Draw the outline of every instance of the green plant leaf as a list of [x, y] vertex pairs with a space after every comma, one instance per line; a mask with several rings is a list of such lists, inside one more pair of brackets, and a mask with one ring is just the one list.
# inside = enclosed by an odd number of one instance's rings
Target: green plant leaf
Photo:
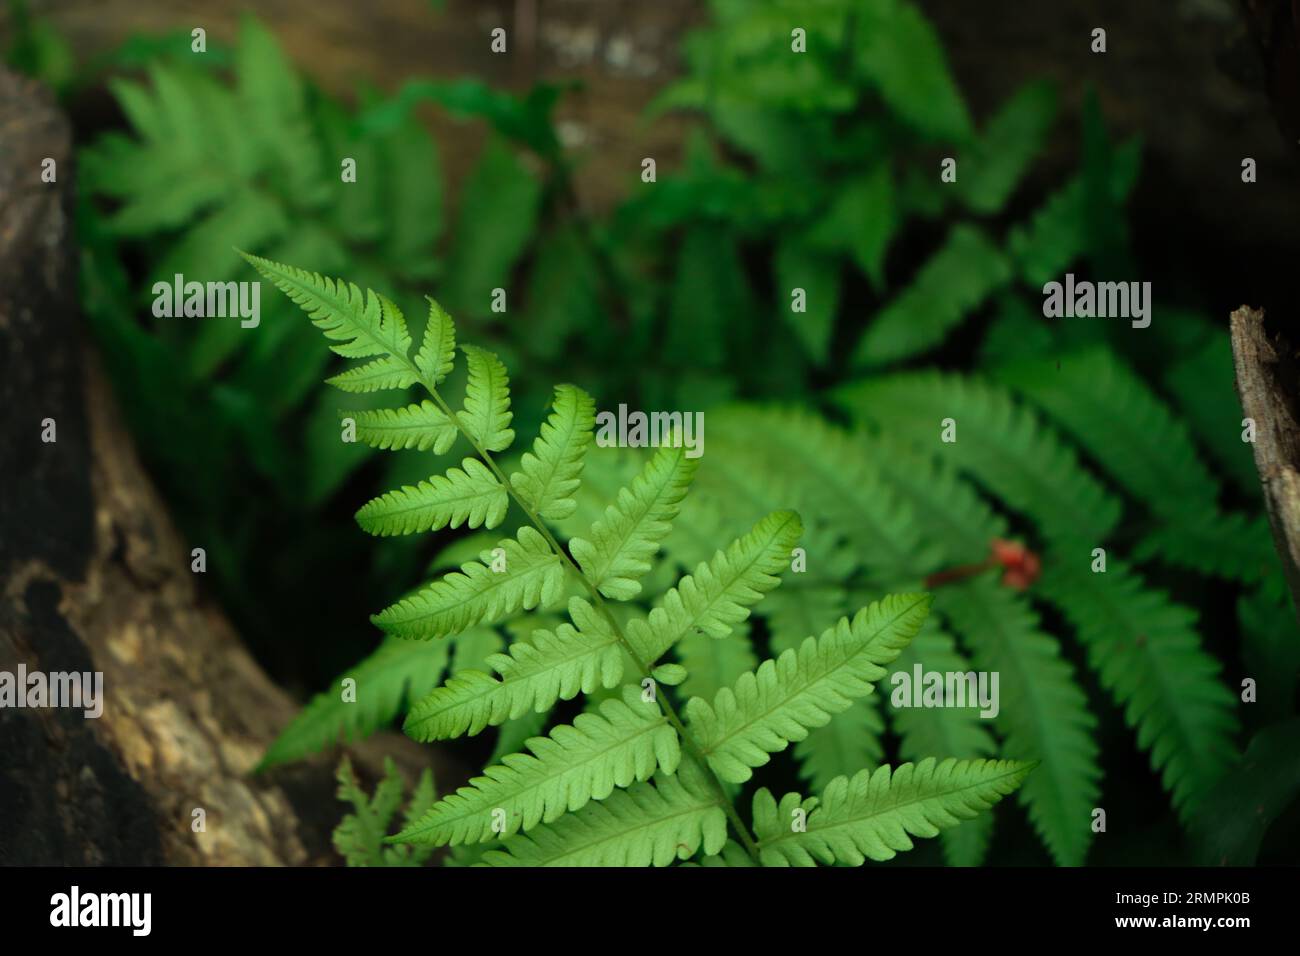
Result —
[[[912, 836], [930, 837], [983, 811], [1022, 785], [1034, 764], [1014, 761], [927, 759], [917, 764], [904, 764], [896, 769], [886, 766], [833, 780], [808, 813], [808, 803], [790, 794], [778, 804], [767, 789], [759, 789], [754, 798], [754, 824], [763, 866], [831, 864], [861, 865], [868, 859], [883, 861], [913, 847]], [[796, 830], [791, 826], [794, 808], [807, 811], [806, 829]]]
[[725, 688], [709, 703], [697, 697], [688, 702], [686, 712], [689, 726], [714, 771], [724, 780], [740, 784], [752, 777], [752, 768], [766, 765], [771, 755], [806, 737], [810, 729], [822, 726], [856, 700], [869, 694], [886, 673], [881, 665], [891, 662], [919, 628], [929, 610], [929, 598], [922, 594], [890, 596], [858, 612], [851, 623], [846, 617], [817, 638], [809, 637], [797, 651], [789, 651], [742, 676], [732, 688]]
[[572, 725], [556, 726], [547, 737], [535, 737], [525, 744], [530, 752], [511, 755], [435, 805], [421, 819], [394, 837], [397, 842], [441, 845], [484, 841], [530, 829], [540, 822], [551, 823], [567, 812], [579, 810], [590, 801], [606, 798], [616, 788], [647, 780], [659, 769], [668, 775], [675, 771], [681, 755], [676, 734], [656, 704], [645, 704], [633, 690], [622, 700], [605, 700], [597, 713], [578, 714]]

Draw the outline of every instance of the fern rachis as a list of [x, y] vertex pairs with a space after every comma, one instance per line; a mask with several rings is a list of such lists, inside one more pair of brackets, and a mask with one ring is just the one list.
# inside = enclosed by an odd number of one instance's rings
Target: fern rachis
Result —
[[[470, 733], [585, 691], [616, 688], [628, 659], [641, 683], [624, 687], [621, 695], [525, 744], [530, 753], [510, 754], [458, 792], [433, 804], [389, 843], [450, 844], [505, 838], [506, 852], [485, 855], [487, 863], [537, 858], [666, 864], [682, 853], [721, 853], [726, 834], [712, 818], [719, 810], [751, 863], [764, 857], [720, 780], [746, 781], [754, 768], [866, 694], [924, 621], [929, 599], [919, 595], [886, 598], [749, 673], [708, 703], [692, 698], [683, 722], [666, 688], [688, 676], [680, 665], [658, 662], [688, 631], [722, 641], [772, 587], [802, 527], [794, 513], [776, 511], [677, 584], [648, 615], [623, 626], [607, 601], [635, 598], [690, 485], [697, 464], [678, 448], [661, 449], [568, 552], [541, 517], [571, 515], [591, 430], [591, 400], [571, 385], [558, 388], [552, 419], [511, 478], [493, 458], [514, 440], [506, 371], [494, 354], [463, 344], [470, 372], [464, 407], [456, 412], [438, 387], [453, 364], [452, 320], [434, 302], [417, 356], [401, 310], [384, 296], [255, 256], [245, 258], [305, 310], [340, 355], [383, 365], [386, 383], [419, 382], [433, 403], [408, 407], [400, 436], [376, 433], [383, 414], [366, 423], [375, 445], [448, 448], [447, 425], [475, 450], [459, 469], [376, 499], [357, 514], [360, 525], [375, 534], [409, 534], [461, 523], [492, 528], [504, 518], [503, 500], [518, 505], [528, 521], [494, 552], [503, 562], [470, 562], [373, 618], [397, 639], [439, 640], [557, 600], [567, 576], [586, 593], [568, 604], [573, 623], [542, 630], [484, 661], [501, 679], [467, 668], [413, 706], [407, 728], [426, 740]], [[906, 848], [894, 829], [929, 836], [969, 815], [971, 803], [942, 796], [924, 821], [896, 806], [879, 823], [891, 847]], [[982, 807], [1018, 785], [1020, 777], [993, 796], [981, 790]], [[861, 863], [862, 855], [844, 843], [845, 862]], [[911, 764], [895, 770], [899, 780], [912, 780]], [[858, 827], [854, 839], [876, 841]]]

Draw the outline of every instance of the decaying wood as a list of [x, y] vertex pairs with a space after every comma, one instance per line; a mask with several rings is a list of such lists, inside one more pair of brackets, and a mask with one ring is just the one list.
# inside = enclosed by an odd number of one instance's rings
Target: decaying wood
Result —
[[[191, 572], [189, 554], [145, 474], [85, 335], [77, 306], [76, 261], [70, 231], [71, 164], [69, 128], [51, 100], [30, 83], [0, 70], [0, 480], [0, 672], [103, 672], [103, 716], [92, 720], [76, 709], [0, 707], [0, 864], [299, 864], [335, 862], [328, 835], [342, 813], [334, 798], [333, 755], [253, 778], [249, 772], [269, 742], [296, 712], [296, 703], [255, 664], [218, 608], [202, 596], [201, 576]], [[352, 750], [362, 776], [375, 777], [381, 753], [393, 754], [410, 779], [431, 753], [395, 734]], [[44, 158], [56, 160], [57, 183], [40, 182]], [[45, 419], [54, 420], [56, 442], [40, 440]], [[205, 816], [203, 830], [193, 827], [196, 808]]]
[[1300, 620], [1300, 419], [1297, 415], [1300, 387], [1294, 348], [1279, 338], [1271, 338], [1266, 329], [1263, 311], [1244, 306], [1231, 314], [1231, 331], [1237, 387], [1245, 416], [1254, 421], [1255, 435], [1253, 451], [1263, 490], [1275, 547], [1281, 559], [1289, 589]]

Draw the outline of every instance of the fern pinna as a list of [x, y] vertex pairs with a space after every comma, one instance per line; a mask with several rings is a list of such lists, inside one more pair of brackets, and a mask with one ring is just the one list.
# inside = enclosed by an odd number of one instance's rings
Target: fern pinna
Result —
[[431, 299], [427, 326], [417, 351], [400, 308], [382, 295], [254, 256], [245, 258], [309, 314], [340, 356], [365, 361], [329, 381], [347, 391], [425, 387], [431, 400], [392, 410], [356, 414], [356, 437], [376, 447], [449, 450], [459, 436], [473, 449], [458, 468], [372, 500], [357, 513], [359, 524], [373, 534], [410, 534], [461, 526], [490, 529], [503, 524], [513, 504], [524, 518], [514, 535], [374, 616], [374, 622], [398, 642], [444, 642], [524, 611], [567, 605], [568, 619], [515, 641], [506, 652], [486, 655], [483, 668], [462, 670], [415, 702], [406, 718], [407, 733], [424, 742], [475, 733], [586, 693], [604, 698], [572, 721], [536, 737], [412, 820], [389, 842], [419, 846], [494, 844], [478, 861], [488, 865], [662, 865], [699, 856], [712, 862], [781, 865], [883, 860], [976, 814], [1019, 786], [1031, 769], [1029, 762], [927, 758], [895, 768], [882, 766], [829, 780], [818, 798], [755, 792], [752, 831], [735, 808], [732, 794], [776, 753], [805, 738], [867, 696], [921, 628], [930, 609], [927, 595], [911, 592], [884, 597], [743, 674], [708, 700], [693, 696], [680, 714], [671, 690], [691, 675], [664, 657], [692, 634], [723, 643], [777, 584], [803, 529], [794, 511], [775, 510], [678, 581], [648, 614], [620, 612], [618, 603], [636, 597], [682, 505], [697, 466], [681, 447], [663, 446], [566, 551], [547, 522], [572, 517], [594, 426], [594, 401], [576, 386], [557, 387], [551, 416], [509, 477], [493, 457], [513, 444], [507, 372], [495, 355], [466, 344], [467, 385], [462, 406], [454, 409], [440, 389], [454, 364], [455, 334], [451, 318]]

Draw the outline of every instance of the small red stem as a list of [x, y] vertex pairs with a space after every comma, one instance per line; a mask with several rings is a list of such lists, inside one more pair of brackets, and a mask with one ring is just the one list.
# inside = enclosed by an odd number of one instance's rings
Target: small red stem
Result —
[[1000, 562], [995, 558], [991, 558], [983, 562], [958, 566], [936, 572], [926, 577], [924, 581], [924, 587], [928, 590], [947, 584], [967, 579], [983, 572], [1000, 566]]

